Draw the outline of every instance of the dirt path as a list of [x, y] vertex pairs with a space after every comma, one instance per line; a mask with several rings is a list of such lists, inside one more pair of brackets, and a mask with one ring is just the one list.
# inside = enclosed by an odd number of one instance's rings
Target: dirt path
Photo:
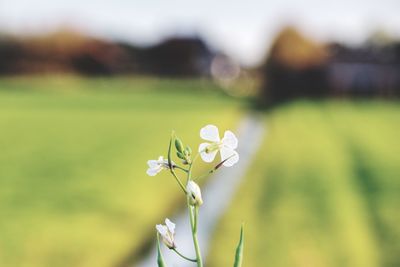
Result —
[[[247, 115], [242, 121], [237, 132], [239, 141], [238, 152], [240, 156], [240, 160], [234, 167], [228, 168], [224, 168], [217, 172], [202, 189], [204, 203], [200, 210], [198, 229], [199, 242], [203, 256], [206, 260], [210, 242], [212, 235], [217, 223], [228, 207], [244, 176], [262, 141], [263, 135], [265, 130], [263, 121], [254, 115]], [[176, 223], [176, 243], [180, 251], [187, 256], [194, 257], [194, 252], [189, 222], [186, 209], [170, 220]], [[163, 246], [163, 255], [169, 267], [176, 267], [195, 266], [195, 263], [191, 263], [183, 260], [177, 256], [174, 252], [170, 251]], [[156, 251], [155, 246], [151, 251], [136, 267], [156, 267]]]

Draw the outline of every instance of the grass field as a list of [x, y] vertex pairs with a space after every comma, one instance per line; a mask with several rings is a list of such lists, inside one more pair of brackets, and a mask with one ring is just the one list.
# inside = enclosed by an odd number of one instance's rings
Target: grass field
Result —
[[137, 255], [131, 253], [139, 250], [148, 238], [154, 238], [154, 224], [159, 223], [176, 208], [175, 204], [181, 195], [179, 189], [166, 173], [153, 177], [146, 176], [146, 161], [166, 153], [170, 133], [173, 128], [183, 140], [196, 147], [200, 141], [198, 130], [207, 123], [214, 123], [223, 129], [234, 127], [241, 116], [239, 103], [222, 95], [218, 89], [210, 83], [199, 80], [176, 81], [170, 80], [155, 80], [143, 78], [85, 79], [69, 77], [28, 77], [15, 79], [0, 79], [0, 266], [27, 267], [63, 266], [86, 267], [116, 266], [126, 259]]
[[400, 267], [400, 107], [397, 103], [377, 102], [332, 102], [318, 103], [300, 102], [280, 107], [265, 117], [268, 128], [265, 141], [230, 209], [218, 227], [207, 266], [211, 267], [232, 266], [233, 252], [238, 238], [240, 223], [245, 220], [245, 251], [244, 266], [251, 267], [306, 267], [338, 267]]

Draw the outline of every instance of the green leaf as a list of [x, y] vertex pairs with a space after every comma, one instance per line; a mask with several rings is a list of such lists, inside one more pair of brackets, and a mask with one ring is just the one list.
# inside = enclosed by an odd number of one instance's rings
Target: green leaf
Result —
[[161, 253], [159, 237], [159, 235], [157, 232], [157, 261], [158, 267], [167, 267], [167, 265], [166, 265], [162, 255]]
[[235, 267], [241, 267], [242, 265], [243, 256], [244, 238], [244, 234], [243, 225], [242, 223], [240, 234], [240, 238], [236, 251], [234, 266]]

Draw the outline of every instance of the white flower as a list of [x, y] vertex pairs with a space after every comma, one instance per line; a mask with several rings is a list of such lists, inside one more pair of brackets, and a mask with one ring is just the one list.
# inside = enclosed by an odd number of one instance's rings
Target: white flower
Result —
[[[150, 176], [154, 176], [164, 169], [169, 169], [168, 159], [163, 159], [163, 156], [161, 156], [157, 159], [159, 160], [148, 160], [147, 165], [148, 163], [149, 169], [148, 167], [147, 174]], [[173, 167], [175, 165], [172, 161], [171, 163]]]
[[193, 181], [189, 181], [186, 188], [188, 196], [190, 197], [190, 204], [193, 205], [197, 205], [199, 206], [203, 204], [200, 187], [194, 182]]
[[175, 224], [171, 222], [167, 217], [165, 220], [165, 225], [158, 224], [156, 225], [156, 229], [161, 236], [164, 243], [169, 249], [172, 249], [176, 247], [175, 242], [174, 244], [175, 225]]
[[206, 142], [199, 145], [199, 152], [203, 161], [208, 162], [212, 162], [215, 158], [218, 151], [220, 151], [221, 157], [221, 162], [224, 161], [223, 166], [230, 167], [237, 163], [239, 159], [239, 155], [235, 150], [238, 145], [238, 140], [234, 134], [230, 131], [225, 131], [224, 136], [221, 141], [219, 134], [218, 128], [213, 125], [207, 125], [200, 130], [200, 137], [206, 141], [210, 141], [210, 143]]

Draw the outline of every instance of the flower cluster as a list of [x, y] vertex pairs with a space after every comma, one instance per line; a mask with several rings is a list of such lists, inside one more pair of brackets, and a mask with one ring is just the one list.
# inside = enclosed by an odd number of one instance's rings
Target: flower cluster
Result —
[[[201, 143], [199, 146], [198, 151], [203, 161], [208, 163], [213, 162], [218, 152], [220, 151], [221, 161], [225, 167], [231, 167], [239, 161], [239, 154], [235, 150], [238, 145], [238, 140], [233, 132], [229, 131], [225, 131], [224, 136], [221, 140], [218, 128], [214, 125], [207, 125], [200, 130], [200, 137], [208, 142]], [[148, 166], [147, 175], [154, 176], [164, 169], [170, 169], [169, 161], [162, 156], [159, 156], [158, 160], [150, 160], [147, 162]], [[190, 147], [183, 149], [182, 142], [178, 139], [175, 140], [175, 145], [177, 149], [177, 156], [182, 159], [186, 160], [186, 164], [190, 159], [191, 151]], [[177, 165], [173, 162], [171, 162], [173, 168]]]
[[[154, 176], [164, 170], [169, 170], [185, 194], [187, 199], [187, 203], [191, 228], [196, 255], [195, 259], [188, 258], [180, 253], [177, 249], [174, 238], [175, 232], [175, 224], [171, 222], [168, 218], [165, 221], [165, 225], [159, 224], [156, 225], [157, 234], [168, 248], [174, 251], [183, 258], [189, 261], [196, 262], [198, 267], [203, 267], [202, 259], [198, 243], [197, 232], [197, 225], [199, 208], [203, 203], [200, 186], [194, 180], [201, 178], [199, 177], [192, 177], [192, 171], [194, 163], [199, 156], [204, 162], [209, 163], [214, 161], [219, 152], [221, 161], [210, 169], [206, 174], [211, 174], [222, 166], [230, 167], [236, 164], [239, 160], [239, 155], [236, 150], [238, 146], [238, 140], [233, 132], [229, 131], [225, 131], [221, 139], [218, 128], [214, 125], [207, 125], [200, 130], [200, 138], [208, 142], [201, 143], [198, 148], [198, 152], [193, 158], [191, 146], [185, 146], [181, 140], [173, 134], [170, 140], [167, 157], [166, 159], [162, 156], [155, 160], [150, 160], [147, 162], [148, 166], [147, 175]], [[173, 143], [176, 151], [176, 157], [180, 159], [181, 166], [172, 161], [172, 157]], [[158, 262], [159, 266], [166, 266], [163, 260], [158, 242]], [[182, 171], [186, 176], [186, 186], [179, 177], [176, 171]]]

